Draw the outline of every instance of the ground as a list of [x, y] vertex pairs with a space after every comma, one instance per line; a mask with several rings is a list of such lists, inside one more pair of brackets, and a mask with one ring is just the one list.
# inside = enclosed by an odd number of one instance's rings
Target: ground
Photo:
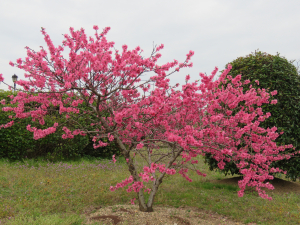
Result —
[[[128, 224], [132, 225], [136, 224], [143, 225], [186, 225], [203, 224], [207, 225], [214, 224], [218, 225], [223, 224], [229, 225], [234, 224], [243, 224], [232, 220], [216, 213], [207, 212], [199, 209], [190, 207], [178, 208], [154, 206], [154, 212], [150, 213], [146, 213], [138, 211], [138, 205], [115, 205], [115, 206], [92, 208], [86, 210], [85, 216], [87, 220], [85, 224], [92, 224], [100, 221], [104, 224], [122, 225]], [[275, 189], [270, 191], [276, 193], [287, 193], [294, 192], [300, 194], [300, 184], [295, 182], [287, 181], [279, 178], [275, 178], [270, 182], [274, 185]], [[226, 184], [237, 185], [239, 177], [219, 180], [211, 180], [210, 182], [222, 184]], [[91, 212], [96, 210], [96, 212], [92, 213]]]
[[[207, 224], [205, 225], [220, 224], [232, 225], [243, 224], [241, 223], [235, 222], [215, 213], [214, 214], [206, 212], [197, 208], [188, 207], [180, 208], [166, 207], [162, 207], [158, 206], [154, 207], [154, 212], [150, 213], [145, 213], [138, 210], [138, 205], [117, 205], [103, 208], [99, 208], [96, 212], [91, 214], [87, 214], [87, 224], [93, 224], [97, 221], [102, 221], [102, 224], [125, 225], [125, 224], [132, 225], [182, 225]], [[188, 209], [191, 212], [187, 213]]]

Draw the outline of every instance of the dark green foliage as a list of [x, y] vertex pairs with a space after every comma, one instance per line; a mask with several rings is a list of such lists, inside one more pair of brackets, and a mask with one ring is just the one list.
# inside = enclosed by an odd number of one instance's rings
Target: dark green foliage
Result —
[[[21, 160], [25, 157], [29, 158], [44, 157], [49, 156], [57, 158], [72, 157], [73, 154], [79, 154], [84, 147], [88, 142], [87, 137], [75, 136], [74, 139], [62, 139], [61, 137], [63, 133], [61, 130], [44, 138], [36, 140], [33, 139], [33, 133], [28, 131], [25, 127], [29, 124], [40, 129], [44, 129], [54, 124], [53, 118], [48, 115], [45, 119], [45, 125], [41, 125], [37, 122], [33, 122], [31, 118], [19, 119], [20, 118], [14, 119], [13, 118], [15, 124], [11, 127], [7, 128], [2, 128], [0, 131], [0, 158], [7, 158], [12, 161], [17, 160]], [[11, 112], [3, 112], [2, 108], [6, 106], [10, 106], [10, 98], [7, 98], [7, 95], [12, 95], [12, 92], [1, 92], [1, 99], [5, 98], [7, 103], [5, 106], [1, 105], [0, 108], [0, 124], [5, 124], [13, 120], [7, 117], [15, 114]]]
[[[112, 159], [112, 157], [113, 155], [120, 156], [122, 155], [118, 146], [115, 142], [111, 142], [109, 145], [95, 149], [94, 150], [93, 146], [94, 143], [90, 137], [88, 145], [83, 149], [83, 154], [86, 156], [97, 158], [106, 159]], [[102, 141], [106, 143], [108, 142], [107, 138], [103, 138]]]
[[[282, 131], [285, 132], [275, 140], [277, 146], [292, 144], [296, 149], [286, 149], [286, 151], [279, 154], [284, 154], [288, 152], [295, 152], [300, 150], [300, 77], [295, 66], [277, 53], [275, 56], [260, 52], [255, 52], [255, 54], [251, 54], [245, 57], [240, 57], [230, 63], [232, 68], [228, 75], [231, 75], [233, 79], [239, 74], [241, 74], [241, 81], [250, 80], [249, 84], [243, 86], [243, 93], [249, 90], [250, 84], [255, 89], [266, 89], [269, 93], [277, 89], [277, 95], [270, 95], [269, 101], [277, 99], [277, 104], [264, 104], [261, 106], [254, 105], [254, 109], [261, 107], [264, 114], [270, 112], [272, 115], [263, 122], [260, 122], [259, 126], [266, 129], [276, 126], [278, 134]], [[291, 179], [294, 181], [300, 177], [300, 159], [298, 154], [297, 157], [292, 157], [291, 159], [278, 161], [271, 164], [272, 167], [279, 167], [279, 168], [287, 171], [286, 177]], [[225, 161], [226, 165], [224, 170], [220, 170], [226, 175], [229, 173], [241, 175], [236, 165], [232, 162], [229, 163]], [[215, 169], [219, 170], [217, 161], [213, 158], [211, 154], [206, 154], [205, 159], [211, 170]], [[236, 110], [233, 111], [232, 115], [234, 115], [238, 112], [240, 108], [239, 106], [245, 106], [244, 102], [240, 102]], [[222, 88], [222, 84], [226, 88], [228, 83], [225, 84], [221, 83], [218, 88]], [[228, 108], [222, 101], [221, 106]], [[239, 127], [244, 127], [246, 124], [239, 124]], [[245, 145], [240, 144], [237, 149], [239, 149]], [[259, 85], [256, 84], [255, 80], [259, 80]]]
[[[88, 143], [84, 148], [82, 151], [82, 155], [86, 157], [91, 157], [105, 159], [112, 159], [113, 154], [117, 157], [122, 155], [119, 147], [115, 141], [111, 142], [109, 142], [107, 138], [101, 138], [100, 140], [105, 143], [109, 143], [108, 145], [104, 147], [100, 147], [96, 149], [93, 147], [94, 143], [92, 140], [93, 138], [92, 134], [91, 136], [87, 136], [88, 142]], [[90, 114], [88, 115], [84, 113], [84, 116], [75, 114], [74, 116], [76, 121], [78, 121], [78, 124], [73, 124], [73, 129], [80, 129], [80, 128], [79, 124], [84, 126], [85, 127], [89, 127], [91, 128], [90, 124], [94, 121], [98, 121], [98, 118], [94, 115], [96, 114]], [[84, 101], [83, 104], [78, 105], [78, 106], [83, 113], [86, 109], [88, 112], [90, 109], [86, 104]], [[110, 113], [107, 111], [103, 111], [102, 114], [105, 117], [109, 117]], [[75, 97], [70, 98], [74, 100]], [[95, 102], [93, 104], [95, 107]], [[69, 126], [67, 127], [70, 127], [70, 123]]]
[[[120, 152], [115, 143], [110, 143], [108, 146], [95, 149], [93, 147], [92, 137], [87, 136], [75, 135], [73, 139], [63, 139], [61, 135], [65, 133], [60, 128], [56, 132], [38, 140], [33, 140], [33, 133], [27, 130], [26, 127], [29, 123], [32, 127], [36, 127], [39, 129], [45, 129], [51, 126], [56, 122], [60, 124], [66, 123], [69, 128], [77, 129], [79, 126], [75, 124], [73, 126], [63, 117], [56, 111], [51, 112], [51, 113], [45, 117], [45, 125], [40, 125], [37, 121], [33, 122], [31, 117], [23, 119], [18, 119], [20, 118], [13, 119], [15, 124], [12, 127], [0, 129], [0, 157], [9, 159], [11, 161], [23, 161], [24, 157], [31, 158], [44, 157], [49, 159], [50, 161], [54, 161], [66, 159], [86, 156], [102, 158], [112, 158], [112, 155], [120, 156]], [[7, 103], [4, 105], [0, 104], [0, 124], [5, 124], [13, 120], [7, 117], [15, 114], [12, 112], [3, 112], [1, 108], [10, 106], [10, 95], [16, 95], [9, 91], [0, 91], [0, 100], [5, 99]], [[75, 120], [84, 125], [91, 124], [88, 120], [83, 117], [81, 117]], [[59, 110], [57, 107], [50, 106], [49, 109]], [[79, 105], [79, 109], [83, 109], [87, 106]], [[32, 107], [35, 103], [29, 103]], [[110, 116], [107, 112], [104, 116]], [[39, 106], [37, 102], [35, 106]], [[100, 139], [105, 142], [105, 139]]]

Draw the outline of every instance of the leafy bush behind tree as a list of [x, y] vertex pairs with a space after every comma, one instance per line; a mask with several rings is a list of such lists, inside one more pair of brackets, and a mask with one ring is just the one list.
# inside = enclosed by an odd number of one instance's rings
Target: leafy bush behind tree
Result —
[[[40, 125], [38, 121], [34, 122], [31, 117], [24, 119], [15, 118], [13, 119], [8, 118], [9, 115], [14, 115], [14, 113], [10, 111], [2, 111], [2, 107], [9, 107], [11, 100], [9, 96], [18, 94], [11, 91], [6, 91], [0, 90], [0, 100], [5, 99], [6, 105], [0, 105], [0, 124], [5, 124], [14, 119], [14, 124], [12, 127], [0, 129], [0, 157], [9, 159], [10, 161], [23, 160], [25, 157], [30, 158], [45, 157], [52, 161], [81, 157], [111, 158], [114, 153], [117, 157], [121, 153], [114, 142], [105, 147], [94, 149], [93, 144], [92, 137], [88, 136], [75, 135], [73, 139], [62, 139], [63, 132], [60, 127], [56, 132], [38, 140], [33, 140], [33, 133], [27, 130], [26, 127], [29, 123], [32, 127], [36, 127], [39, 129], [44, 129], [50, 126], [53, 126], [54, 122], [58, 122], [59, 124], [66, 123], [70, 124], [58, 111], [58, 107], [49, 106], [49, 110], [54, 110], [45, 117], [45, 125]], [[78, 123], [89, 123], [89, 121], [84, 121], [80, 118], [77, 119]], [[85, 104], [78, 106], [82, 110], [87, 108]], [[102, 138], [102, 142], [107, 142], [107, 138]], [[74, 129], [80, 127], [74, 123]], [[110, 116], [107, 112], [105, 116]]]
[[[280, 133], [281, 131], [285, 132], [275, 140], [277, 146], [292, 144], [296, 150], [290, 149], [279, 154], [284, 154], [287, 152], [295, 152], [300, 150], [300, 77], [295, 66], [291, 62], [287, 61], [284, 57], [280, 57], [278, 53], [274, 56], [269, 54], [263, 53], [259, 51], [244, 57], [240, 57], [229, 63], [233, 66], [229, 73], [234, 79], [238, 74], [242, 74], [241, 78], [241, 82], [249, 79], [250, 83], [244, 86], [243, 93], [246, 93], [250, 88], [250, 84], [255, 89], [266, 89], [269, 93], [277, 89], [277, 95], [271, 96], [269, 100], [277, 99], [277, 104], [264, 104], [261, 106], [254, 106], [255, 109], [261, 107], [264, 114], [270, 112], [272, 116], [260, 123], [260, 127], [267, 129], [275, 126], [279, 129], [276, 132]], [[283, 160], [271, 163], [270, 167], [279, 167], [279, 168], [287, 171], [286, 178], [289, 178], [294, 181], [300, 177], [300, 160], [299, 155], [288, 160]], [[205, 154], [205, 160], [211, 170], [217, 170], [227, 175], [228, 173], [242, 175], [239, 171], [234, 162], [226, 162], [225, 169], [221, 171], [218, 167], [218, 162], [213, 158], [211, 154]], [[227, 87], [228, 83], [232, 84], [230, 80], [225, 86], [222, 82], [217, 88]], [[239, 111], [238, 108], [233, 111], [232, 115], [235, 115]], [[241, 144], [237, 146], [238, 150], [246, 145]], [[238, 106], [245, 106], [244, 102], [240, 102]], [[228, 107], [224, 103], [220, 103], [223, 108]], [[239, 124], [239, 127], [244, 127], [246, 124]], [[259, 80], [259, 85], [254, 81]], [[225, 67], [227, 68], [228, 63]]]

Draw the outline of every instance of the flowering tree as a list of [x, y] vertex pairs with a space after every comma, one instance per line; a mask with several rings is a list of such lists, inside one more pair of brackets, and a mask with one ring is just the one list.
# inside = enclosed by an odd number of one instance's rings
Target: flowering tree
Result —
[[[133, 182], [126, 192], [136, 191], [140, 210], [151, 213], [155, 195], [165, 175], [173, 175], [177, 172], [190, 182], [193, 181], [187, 176], [188, 169], [192, 169], [202, 176], [206, 176], [194, 167], [199, 161], [191, 159], [208, 151], [218, 162], [219, 169], [224, 168], [224, 161], [239, 160], [238, 168], [245, 177], [239, 183], [240, 190], [238, 196], [243, 196], [246, 185], [255, 187], [261, 197], [271, 199], [260, 187], [274, 188], [271, 184], [263, 182], [267, 179], [273, 179], [269, 172], [282, 172], [277, 168], [270, 168], [269, 164], [273, 161], [291, 157], [293, 155], [277, 155], [293, 145], [277, 147], [273, 141], [277, 138], [276, 127], [266, 130], [259, 127], [259, 123], [270, 116], [270, 112], [264, 116], [260, 107], [256, 110], [252, 107], [255, 103], [260, 106], [264, 103], [268, 103], [269, 94], [263, 90], [252, 89], [244, 95], [242, 91], [241, 75], [237, 76], [227, 88], [217, 89], [220, 82], [224, 83], [231, 66], [223, 72], [219, 80], [212, 82], [217, 71], [217, 67], [209, 77], [200, 73], [203, 83], [199, 85], [197, 81], [188, 84], [189, 75], [186, 76], [186, 85], [182, 85], [182, 91], [176, 91], [169, 84], [168, 76], [184, 67], [191, 67], [193, 63], [187, 64], [194, 52], [190, 50], [184, 63], [180, 63], [173, 73], [166, 75], [166, 71], [177, 65], [177, 61], [160, 66], [155, 63], [162, 54], [156, 53], [165, 46], [162, 45], [153, 50], [150, 58], [144, 59], [138, 54], [140, 47], [128, 52], [126, 44], [122, 46], [123, 50], [121, 55], [116, 51], [114, 60], [109, 49], [115, 44], [106, 40], [105, 36], [110, 28], [105, 28], [101, 35], [97, 33], [98, 27], [94, 25], [96, 41], [91, 36], [88, 41], [83, 29], [75, 32], [70, 28], [71, 37], [65, 33], [63, 45], [70, 47], [69, 60], [64, 59], [60, 53], [65, 49], [61, 46], [55, 48], [43, 27], [41, 31], [48, 46], [51, 58], [47, 58], [47, 52], [42, 48], [40, 52], [35, 52], [27, 47], [27, 60], [18, 59], [16, 64], [10, 62], [10, 66], [15, 66], [28, 72], [25, 76], [29, 81], [21, 80], [16, 83], [24, 88], [11, 102], [18, 102], [17, 107], [4, 107], [3, 111], [12, 111], [16, 114], [11, 119], [31, 117], [43, 125], [45, 116], [48, 112], [47, 108], [51, 106], [59, 106], [59, 113], [80, 127], [74, 130], [56, 122], [50, 127], [44, 130], [28, 125], [26, 129], [32, 132], [34, 139], [43, 138], [59, 129], [65, 131], [61, 138], [72, 138], [76, 135], [93, 135], [94, 148], [108, 145], [99, 140], [103, 136], [117, 144], [126, 160], [131, 177], [113, 187], [109, 187], [112, 192]], [[140, 155], [148, 165], [140, 172], [134, 162], [136, 154]], [[142, 73], [154, 71], [155, 75], [140, 85]], [[245, 104], [235, 116], [231, 116], [232, 111], [243, 100]], [[167, 152], [160, 152], [157, 144], [161, 142], [168, 146]], [[24, 106], [31, 102], [41, 103], [39, 107], [29, 109]], [[83, 126], [77, 122], [79, 118], [86, 118], [91, 124]], [[144, 199], [143, 188], [150, 194], [148, 202]], [[239, 150], [235, 147], [241, 142], [246, 143], [246, 147]], [[78, 104], [87, 104], [87, 110], [79, 110]], [[12, 127], [14, 120], [1, 126], [1, 128]], [[243, 128], [238, 127], [238, 123], [247, 123]], [[227, 107], [221, 108], [219, 102], [224, 102]], [[156, 86], [150, 93], [150, 83]], [[205, 105], [208, 113], [204, 114], [203, 109]], [[70, 98], [61, 98], [66, 93]], [[152, 182], [151, 189], [146, 185]], [[103, 117], [109, 111], [109, 117]], [[4, 81], [1, 73], [0, 81]], [[215, 108], [222, 112], [216, 113]], [[277, 104], [275, 99], [271, 104]], [[247, 134], [244, 139], [241, 134]], [[156, 155], [153, 150], [159, 150]], [[142, 97], [138, 90], [143, 92]], [[189, 163], [194, 168], [189, 168]]]

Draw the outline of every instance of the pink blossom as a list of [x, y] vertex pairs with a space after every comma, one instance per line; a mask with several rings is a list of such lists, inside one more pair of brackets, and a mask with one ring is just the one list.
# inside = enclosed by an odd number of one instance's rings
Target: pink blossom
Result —
[[277, 99], [273, 100], [272, 99], [271, 104], [276, 104], [277, 103]]
[[115, 155], [113, 155], [113, 162], [116, 163]]
[[271, 92], [272, 97], [273, 96], [277, 94], [277, 90], [275, 90]]
[[134, 205], [134, 200], [135, 202], [136, 198], [134, 198], [131, 200], [131, 204]]
[[143, 147], [143, 143], [139, 143], [136, 148], [139, 149], [141, 149]]
[[112, 186], [110, 186], [110, 190], [113, 191], [116, 189]]

